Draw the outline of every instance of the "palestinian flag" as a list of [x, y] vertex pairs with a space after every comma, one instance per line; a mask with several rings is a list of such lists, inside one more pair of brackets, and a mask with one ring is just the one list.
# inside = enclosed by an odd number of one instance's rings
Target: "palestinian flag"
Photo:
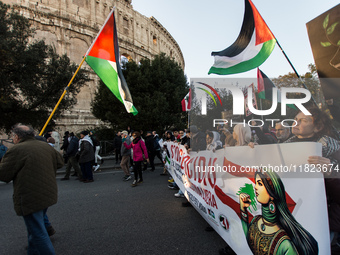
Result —
[[119, 54], [118, 40], [114, 12], [113, 8], [98, 35], [85, 55], [86, 61], [88, 64], [110, 90], [124, 105], [127, 111], [135, 116], [138, 112], [133, 105], [132, 98], [121, 69], [119, 62], [120, 55]]
[[[264, 99], [271, 100], [272, 102], [273, 94], [273, 88], [276, 88], [275, 84], [258, 68], [257, 73], [258, 92], [258, 96], [260, 99]], [[281, 103], [281, 93], [279, 89], [277, 91], [277, 102], [280, 103]], [[293, 109], [297, 110], [295, 106], [292, 104], [287, 104], [287, 106]]]
[[190, 111], [191, 107], [191, 88], [188, 93], [181, 102], [182, 106], [182, 111]]
[[215, 57], [214, 65], [209, 69], [209, 74], [213, 73], [221, 75], [235, 74], [245, 72], [260, 66], [269, 56], [273, 50], [276, 42], [276, 39], [255, 7], [251, 0], [245, 0], [245, 12], [242, 27], [239, 36], [233, 44], [224, 50], [217, 52], [212, 52], [211, 55]]
[[[262, 99], [272, 100], [272, 92], [274, 87], [276, 87], [272, 81], [258, 68], [257, 70], [257, 74], [258, 92], [258, 97]], [[280, 98], [282, 97], [278, 97], [278, 102], [280, 102]]]

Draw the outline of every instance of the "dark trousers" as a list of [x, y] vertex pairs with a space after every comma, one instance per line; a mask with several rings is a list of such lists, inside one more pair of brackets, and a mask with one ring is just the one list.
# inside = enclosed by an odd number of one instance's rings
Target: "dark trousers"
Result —
[[157, 156], [161, 162], [163, 167], [163, 164], [164, 166], [163, 161], [161, 153], [161, 150], [156, 150], [155, 152], [155, 156]]
[[134, 177], [137, 182], [139, 178], [140, 182], [141, 181], [143, 180], [142, 173], [142, 169], [143, 161], [134, 161], [133, 165]]
[[115, 155], [116, 163], [117, 163], [122, 160], [122, 158], [121, 154], [120, 149], [116, 149], [115, 151]]
[[92, 166], [92, 162], [90, 161], [91, 162], [81, 163], [80, 164], [80, 165], [82, 173], [83, 179], [88, 180], [93, 180]]
[[156, 156], [154, 151], [150, 151], [150, 153], [148, 150], [149, 162], [152, 170], [156, 170], [155, 169], [154, 161], [155, 157]]
[[80, 179], [82, 176], [78, 161], [77, 160], [75, 156], [71, 156], [68, 158], [68, 162], [66, 168], [66, 172], [65, 177], [68, 178], [69, 178], [72, 166], [74, 168], [75, 172]]

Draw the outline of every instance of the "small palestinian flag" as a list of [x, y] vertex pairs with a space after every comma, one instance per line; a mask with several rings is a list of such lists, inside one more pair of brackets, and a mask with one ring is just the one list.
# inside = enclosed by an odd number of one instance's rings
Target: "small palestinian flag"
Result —
[[[273, 97], [272, 96], [273, 88], [276, 87], [272, 81], [258, 68], [257, 70], [257, 74], [258, 92], [258, 97], [262, 99], [272, 100]], [[277, 102], [280, 102], [280, 98], [282, 97], [279, 97], [278, 99], [279, 101]]]
[[119, 52], [118, 40], [114, 12], [114, 7], [108, 17], [101, 30], [98, 34], [95, 40], [85, 55], [87, 64], [93, 69], [104, 83], [110, 90], [124, 105], [127, 111], [135, 116], [138, 112], [134, 106], [130, 92], [122, 72], [119, 60], [120, 57]]
[[209, 74], [214, 73], [214, 74], [225, 75], [245, 72], [260, 66], [269, 56], [273, 50], [276, 42], [276, 39], [255, 7], [251, 0], [245, 0], [245, 12], [242, 27], [239, 36], [233, 44], [224, 50], [217, 52], [211, 52], [215, 59], [214, 64], [209, 70]]
[[[258, 97], [261, 99], [271, 100], [272, 102], [273, 96], [273, 88], [276, 88], [275, 84], [258, 68], [257, 72], [258, 92]], [[277, 102], [280, 103], [281, 103], [281, 93], [279, 89], [277, 91]], [[292, 104], [287, 104], [287, 106], [295, 110], [297, 110], [295, 106]]]
[[191, 107], [191, 88], [188, 93], [181, 102], [182, 107], [182, 111], [190, 111]]

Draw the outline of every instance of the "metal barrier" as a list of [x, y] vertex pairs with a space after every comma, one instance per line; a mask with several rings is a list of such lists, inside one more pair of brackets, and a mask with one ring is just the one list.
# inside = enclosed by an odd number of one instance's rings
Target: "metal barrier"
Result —
[[105, 156], [114, 155], [114, 141], [112, 140], [103, 140], [105, 141], [100, 141], [100, 148], [101, 146], [99, 154], [102, 156]]

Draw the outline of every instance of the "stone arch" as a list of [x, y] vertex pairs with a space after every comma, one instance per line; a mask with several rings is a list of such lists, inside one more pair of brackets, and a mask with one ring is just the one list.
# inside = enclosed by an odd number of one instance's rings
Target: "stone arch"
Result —
[[68, 54], [70, 58], [71, 59], [77, 64], [78, 64], [82, 61], [83, 57], [86, 53], [86, 50], [83, 49], [88, 49], [88, 44], [84, 39], [76, 37], [72, 37], [74, 38], [70, 38], [69, 45]]
[[59, 46], [58, 43], [58, 39], [57, 35], [49, 31], [37, 30], [35, 34], [34, 38], [39, 39], [43, 39], [45, 43], [45, 44], [50, 45], [56, 49], [58, 52], [60, 44]]

